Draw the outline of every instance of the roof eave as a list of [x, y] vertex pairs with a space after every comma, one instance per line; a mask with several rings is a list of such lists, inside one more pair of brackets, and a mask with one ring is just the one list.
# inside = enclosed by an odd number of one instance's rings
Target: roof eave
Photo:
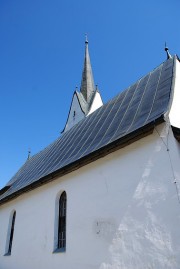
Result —
[[157, 125], [163, 122], [164, 122], [164, 115], [161, 115], [160, 117], [148, 124], [123, 137], [118, 139], [111, 143], [103, 147], [72, 163], [43, 177], [38, 180], [19, 190], [0, 200], [0, 205], [5, 203], [17, 197], [26, 192], [28, 192], [43, 185], [52, 181], [56, 179], [72, 172], [86, 165], [99, 159], [132, 143], [144, 137], [149, 135], [153, 132], [155, 125]]
[[180, 128], [176, 128], [178, 127], [171, 126], [172, 128], [172, 129], [174, 136], [179, 143], [180, 143]]

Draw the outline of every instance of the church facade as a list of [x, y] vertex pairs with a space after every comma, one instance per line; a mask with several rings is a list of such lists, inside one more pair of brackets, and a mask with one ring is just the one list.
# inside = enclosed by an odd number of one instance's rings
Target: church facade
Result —
[[88, 49], [88, 43], [86, 39], [84, 67], [80, 91], [74, 92], [66, 124], [62, 134], [58, 139], [42, 151], [29, 158], [14, 176], [0, 192], [0, 269], [37, 269], [41, 268], [88, 269], [179, 269], [180, 261], [180, 133], [180, 62], [176, 55], [172, 57], [167, 50], [167, 60], [110, 101], [103, 105], [100, 93], [94, 83]]

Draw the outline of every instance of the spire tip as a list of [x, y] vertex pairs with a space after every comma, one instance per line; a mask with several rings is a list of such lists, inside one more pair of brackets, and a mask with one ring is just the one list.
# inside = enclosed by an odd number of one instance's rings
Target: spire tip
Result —
[[88, 40], [87, 33], [85, 35], [85, 44], [88, 44]]

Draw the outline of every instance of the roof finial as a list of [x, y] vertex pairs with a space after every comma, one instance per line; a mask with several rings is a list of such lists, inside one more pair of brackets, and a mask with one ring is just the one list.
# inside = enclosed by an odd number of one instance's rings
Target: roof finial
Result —
[[29, 147], [28, 151], [28, 155], [27, 160], [31, 159], [30, 158], [31, 153], [31, 149]]
[[171, 59], [172, 57], [170, 53], [169, 54], [169, 50], [166, 44], [166, 41], [165, 44], [165, 50], [167, 54], [167, 59]]
[[85, 35], [85, 44], [88, 44], [88, 40], [87, 33]]

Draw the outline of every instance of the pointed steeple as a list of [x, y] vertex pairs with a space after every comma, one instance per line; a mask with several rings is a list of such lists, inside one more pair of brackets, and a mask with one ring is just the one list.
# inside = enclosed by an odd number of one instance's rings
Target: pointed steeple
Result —
[[88, 42], [87, 37], [86, 35], [85, 46], [85, 55], [83, 71], [82, 76], [81, 86], [80, 91], [84, 97], [88, 104], [91, 100], [91, 97], [95, 90], [93, 75], [91, 65], [89, 53], [88, 46]]
[[87, 37], [86, 35], [85, 46], [85, 54], [84, 65], [82, 74], [82, 78], [80, 92], [79, 92], [77, 87], [74, 92], [71, 104], [68, 116], [64, 129], [62, 132], [63, 133], [69, 130], [70, 129], [80, 121], [92, 113], [101, 106], [103, 105], [102, 99], [99, 91], [97, 87], [95, 88], [90, 59], [88, 48], [88, 42]]

